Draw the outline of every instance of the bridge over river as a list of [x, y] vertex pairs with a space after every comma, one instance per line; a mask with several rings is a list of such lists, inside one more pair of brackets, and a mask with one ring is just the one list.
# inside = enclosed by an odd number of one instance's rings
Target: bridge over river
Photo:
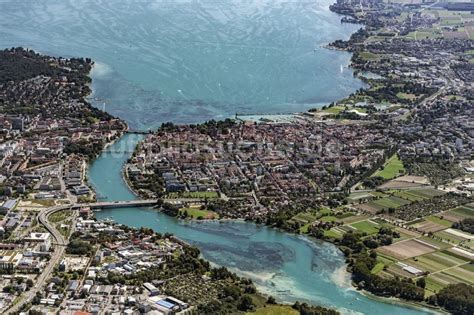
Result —
[[[139, 207], [151, 207], [159, 205], [159, 199], [143, 199], [141, 200], [137, 200], [115, 201], [106, 201], [90, 203], [78, 204], [73, 205], [72, 208], [89, 207], [92, 209], [118, 208]], [[193, 203], [200, 203], [204, 201], [202, 199], [194, 198], [170, 198], [168, 199], [162, 199], [163, 202], [172, 204]]]

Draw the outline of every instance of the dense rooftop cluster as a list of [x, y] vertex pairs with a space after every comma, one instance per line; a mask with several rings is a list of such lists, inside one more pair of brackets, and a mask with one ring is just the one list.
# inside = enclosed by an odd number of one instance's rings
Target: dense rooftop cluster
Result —
[[[361, 288], [382, 296], [391, 296], [443, 306], [458, 314], [468, 314], [472, 307], [467, 296], [459, 299], [462, 306], [455, 306], [443, 298], [461, 287], [458, 275], [463, 274], [464, 284], [473, 285], [470, 261], [473, 257], [472, 236], [464, 231], [469, 229], [472, 212], [474, 130], [473, 125], [473, 45], [470, 36], [472, 15], [457, 12], [449, 13], [427, 10], [412, 10], [411, 5], [373, 1], [341, 1], [330, 7], [334, 11], [350, 15], [341, 22], [364, 22], [367, 27], [358, 31], [347, 41], [336, 41], [328, 46], [353, 52], [352, 65], [358, 75], [370, 86], [327, 106], [280, 121], [265, 117], [257, 121], [240, 120], [185, 126], [166, 124], [143, 141], [125, 167], [125, 175], [134, 190], [145, 198], [163, 198], [162, 209], [168, 214], [188, 219], [244, 218], [297, 233], [304, 233], [336, 243], [345, 253], [355, 282]], [[444, 262], [435, 268], [429, 263], [438, 258]], [[456, 263], [450, 262], [450, 257], [456, 257]]]
[[[356, 286], [381, 296], [391, 296], [440, 306], [456, 314], [473, 314], [474, 238], [472, 234], [474, 177], [474, 115], [473, 96], [474, 66], [472, 37], [474, 17], [465, 11], [453, 12], [414, 3], [408, 4], [370, 0], [338, 0], [330, 9], [344, 15], [343, 23], [364, 23], [366, 27], [353, 34], [349, 40], [332, 42], [329, 47], [353, 52], [351, 68], [369, 85], [344, 99], [282, 121], [265, 118], [252, 122], [240, 118], [182, 126], [167, 123], [144, 139], [124, 167], [124, 177], [135, 192], [165, 213], [185, 219], [241, 218], [334, 242], [343, 251]], [[145, 228], [134, 229], [107, 221], [97, 222], [91, 213], [93, 193], [86, 183], [87, 163], [127, 128], [123, 122], [91, 106], [88, 102], [91, 60], [55, 58], [39, 55], [30, 50], [16, 48], [0, 51], [0, 182], [3, 201], [0, 206], [0, 273], [4, 274], [1, 282], [0, 311], [59, 312], [81, 312], [118, 314], [155, 313], [239, 314], [265, 307], [308, 314], [338, 314], [333, 310], [296, 303], [292, 306], [275, 305], [275, 299], [261, 297], [250, 280], [241, 279], [224, 268], [214, 268], [199, 256], [199, 250], [168, 234], [162, 235]], [[471, 6], [462, 3], [454, 7], [463, 11]]]
[[[173, 192], [202, 192], [217, 191], [228, 198], [239, 199], [249, 212], [253, 209], [256, 215], [264, 215], [270, 211], [277, 211], [279, 206], [303, 199], [307, 199], [313, 202], [319, 200], [319, 192], [338, 192], [348, 188], [382, 159], [388, 143], [384, 141], [383, 131], [371, 128], [370, 124], [351, 124], [332, 122], [303, 120], [289, 124], [232, 123], [216, 133], [210, 133], [191, 126], [183, 126], [175, 127], [171, 130], [161, 130], [146, 139], [132, 158], [128, 173], [133, 183], [145, 185], [147, 176], [154, 173], [153, 179], [161, 183], [155, 190], [143, 189], [141, 193], [150, 197], [154, 197]], [[230, 217], [241, 216], [236, 208], [234, 213], [224, 213]]]
[[[16, 196], [36, 191], [39, 198], [47, 196], [60, 196], [68, 188], [81, 187], [84, 170], [80, 161], [79, 174], [74, 175], [82, 179], [71, 184], [71, 175], [66, 166], [64, 156], [77, 153], [75, 159], [79, 161], [93, 158], [102, 149], [105, 144], [118, 136], [125, 127], [123, 122], [91, 106], [86, 99], [90, 92], [88, 74], [94, 64], [88, 59], [68, 59], [43, 56], [32, 51], [18, 48], [0, 51], [0, 106], [1, 110], [0, 119], [0, 177], [4, 196]], [[68, 181], [68, 186], [62, 183]]]

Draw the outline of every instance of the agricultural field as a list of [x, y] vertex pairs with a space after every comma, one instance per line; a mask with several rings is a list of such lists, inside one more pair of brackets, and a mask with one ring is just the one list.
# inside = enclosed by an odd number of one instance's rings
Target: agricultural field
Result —
[[405, 259], [413, 257], [422, 255], [436, 251], [438, 248], [423, 241], [416, 239], [409, 239], [411, 240], [402, 241], [386, 246], [381, 247], [376, 250], [385, 255], [393, 257], [397, 259]]
[[[394, 239], [392, 245], [377, 247], [377, 263], [370, 272], [384, 278], [399, 276], [408, 277], [414, 279], [421, 277], [420, 273], [425, 273], [424, 277], [426, 281], [425, 296], [433, 295], [443, 288], [450, 284], [463, 282], [472, 285], [474, 284], [474, 264], [469, 263], [474, 260], [474, 235], [452, 228], [453, 223], [463, 219], [474, 217], [474, 204], [468, 204], [446, 211], [418, 218], [408, 223], [409, 228], [395, 227], [396, 231], [400, 233], [400, 238]], [[393, 189], [384, 191], [369, 192], [376, 199], [362, 204], [354, 204], [353, 207], [363, 209], [372, 213], [377, 213], [383, 208], [398, 208], [402, 205], [424, 201], [446, 193], [432, 188]], [[377, 233], [378, 229], [385, 222], [380, 219], [367, 219], [336, 228], [336, 232], [344, 232], [353, 229], [370, 234]], [[414, 267], [415, 271], [407, 270], [407, 266]]]
[[472, 240], [466, 241], [464, 241], [462, 245], [464, 246], [462, 247], [464, 247], [471, 250], [472, 251], [474, 251], [474, 240], [470, 239]]
[[389, 265], [397, 262], [397, 259], [393, 257], [387, 255], [381, 254], [383, 253], [378, 253], [377, 257], [377, 261], [380, 262], [384, 263], [384, 265]]
[[440, 238], [450, 243], [457, 244], [458, 244], [465, 239], [458, 237], [457, 236], [450, 233], [446, 232], [446, 230], [444, 230], [434, 233], [435, 236]]
[[345, 233], [350, 232], [358, 231], [358, 230], [350, 225], [341, 225], [343, 226], [338, 226], [331, 229], [332, 230], [335, 232], [340, 233], [341, 235]]
[[373, 203], [381, 207], [386, 209], [391, 208], [398, 208], [402, 206], [410, 203], [409, 201], [396, 197], [386, 197], [388, 198], [384, 198], [377, 200], [373, 201]]
[[437, 38], [441, 38], [443, 37], [443, 33], [439, 30], [432, 28], [428, 28], [430, 29], [424, 29], [417, 31], [410, 32], [410, 33], [405, 36], [406, 39], [415, 40], [430, 39]]
[[410, 201], [397, 197], [383, 197], [385, 198], [376, 199], [364, 204], [358, 205], [356, 207], [362, 210], [367, 211], [374, 214], [378, 212], [383, 210], [387, 210], [391, 208], [395, 209], [410, 203]]
[[399, 189], [397, 190], [393, 189], [386, 192], [386, 195], [391, 195], [392, 201], [397, 202], [399, 205], [393, 208], [397, 208], [403, 205], [408, 204], [414, 202], [421, 201], [433, 198], [433, 197], [443, 195], [444, 192], [434, 189], [430, 188], [418, 188], [414, 189]]
[[402, 161], [400, 160], [396, 154], [394, 154], [384, 165], [381, 169], [377, 170], [372, 176], [379, 176], [384, 178], [385, 179], [392, 179], [404, 173], [405, 172], [405, 168]]
[[301, 228], [299, 229], [300, 233], [308, 233], [310, 225], [320, 217], [322, 215], [317, 211], [313, 211], [309, 212], [303, 212], [299, 213], [293, 217], [289, 220], [289, 223], [297, 223], [301, 224]]
[[338, 239], [342, 237], [343, 233], [339, 232], [342, 231], [337, 229], [337, 228], [332, 228], [332, 229], [324, 231], [324, 235], [325, 237], [334, 238]]
[[452, 222], [449, 221], [437, 216], [433, 215], [434, 216], [429, 216], [425, 217], [426, 220], [437, 224], [445, 227], [448, 228], [452, 226]]
[[438, 251], [433, 253], [421, 256], [411, 258], [403, 262], [405, 262], [418, 268], [424, 271], [428, 271], [431, 273], [436, 272], [457, 266], [465, 264], [468, 262], [467, 259], [460, 259], [456, 257], [446, 254], [440, 251]]
[[395, 263], [390, 265], [387, 267], [387, 272], [393, 276], [397, 276], [401, 277], [412, 278], [414, 277], [414, 275], [405, 270], [403, 270], [403, 268], [399, 263]]
[[369, 234], [368, 235], [377, 233], [381, 226], [381, 225], [371, 220], [364, 220], [366, 221], [362, 221], [351, 224], [351, 226], [361, 232], [365, 233]]
[[332, 210], [326, 207], [323, 207], [319, 209], [318, 212], [319, 215], [328, 215], [332, 214]]
[[[316, 210], [307, 212], [303, 212], [299, 213], [290, 219], [288, 223], [295, 223], [297, 222], [302, 225], [299, 229], [300, 233], [308, 233], [310, 225], [317, 220], [324, 222], [331, 222], [338, 221], [339, 217], [334, 216], [332, 210], [324, 207], [316, 211]], [[352, 216], [352, 213], [345, 214], [349, 217]]]
[[424, 236], [421, 237], [417, 239], [417, 240], [435, 248], [436, 249], [444, 250], [445, 249], [452, 247], [452, 245], [432, 237]]
[[427, 198], [418, 194], [411, 192], [413, 191], [407, 190], [400, 190], [398, 191], [394, 191], [393, 194], [398, 197], [409, 201], [411, 202], [424, 200], [427, 199]]
[[353, 202], [362, 199], [370, 198], [372, 196], [369, 193], [365, 192], [354, 192], [356, 193], [351, 193], [348, 198], [350, 202]]
[[456, 247], [453, 247], [443, 250], [443, 253], [447, 254], [454, 257], [461, 259], [466, 259], [471, 260], [474, 258], [472, 252], [470, 252], [462, 248]]
[[442, 191], [430, 188], [419, 188], [415, 189], [393, 190], [389, 191], [389, 192], [403, 199], [411, 201], [421, 201], [427, 199], [429, 199], [433, 197], [443, 195], [444, 193]]
[[345, 224], [350, 224], [355, 222], [364, 220], [369, 218], [372, 216], [366, 215], [353, 215], [353, 216], [342, 218], [341, 221]]
[[413, 278], [418, 277], [403, 269], [403, 265], [409, 265], [429, 275], [425, 277], [426, 282], [425, 295], [428, 296], [432, 295], [441, 289], [450, 284], [462, 282], [473, 285], [474, 281], [474, 265], [470, 263], [471, 259], [466, 251], [462, 252], [456, 251], [449, 244], [426, 237], [409, 240], [383, 247], [378, 249], [377, 261], [377, 265], [373, 268], [372, 272], [384, 277], [403, 276]]
[[470, 207], [465, 205], [466, 206], [460, 206], [452, 210], [448, 211], [448, 214], [452, 214], [459, 217], [463, 219], [468, 218], [474, 218], [474, 209]]
[[472, 24], [474, 21], [474, 17], [469, 12], [459, 11], [453, 11], [442, 9], [435, 9], [431, 8], [423, 12], [425, 14], [429, 14], [436, 18], [441, 19], [430, 28], [426, 28], [411, 32], [405, 36], [406, 39], [417, 40], [436, 38], [441, 38], [452, 39], [456, 38], [463, 39], [474, 39], [474, 34]]
[[372, 268], [371, 273], [373, 274], [377, 274], [381, 271], [382, 271], [385, 265], [384, 263], [380, 262], [379, 262]]
[[444, 219], [451, 222], [452, 223], [458, 222], [463, 220], [464, 218], [458, 215], [454, 214], [450, 211], [446, 211], [441, 214], [443, 218]]
[[303, 212], [299, 213], [290, 220], [298, 222], [305, 224], [313, 222], [317, 219], [317, 216], [312, 213], [306, 212]]
[[460, 283], [473, 284], [474, 273], [460, 267], [455, 267], [448, 270], [430, 274], [430, 278], [441, 285], [446, 286], [450, 284]]
[[439, 292], [442, 289], [447, 285], [446, 283], [442, 283], [436, 280], [431, 276], [427, 276], [429, 277], [426, 277], [425, 297], [427, 297]]
[[416, 177], [414, 176], [401, 176], [396, 178], [395, 178], [379, 186], [379, 188], [386, 189], [402, 189], [417, 188], [421, 186], [427, 185], [428, 181], [422, 177], [416, 176], [418, 178], [422, 178], [425, 180], [407, 180], [407, 178]]
[[442, 238], [442, 239], [452, 243], [458, 244], [467, 240], [470, 240], [474, 239], [474, 236], [468, 233], [463, 232], [459, 230], [448, 228], [448, 229], [435, 233], [435, 236]]
[[443, 275], [447, 275], [454, 278], [459, 282], [464, 282], [471, 285], [474, 284], [474, 272], [471, 271], [461, 267], [463, 266], [457, 266], [459, 267], [451, 268], [442, 272]]
[[473, 208], [468, 206], [469, 205], [463, 205], [465, 206], [460, 206], [450, 210], [438, 214], [439, 217], [442, 217], [443, 220], [448, 221], [449, 221], [450, 225], [449, 224], [450, 227], [453, 223], [462, 221], [463, 219], [470, 218], [474, 218], [474, 210]]
[[374, 191], [370, 192], [371, 195], [375, 197], [385, 197], [387, 196], [384, 192], [380, 191]]
[[397, 242], [409, 239], [414, 238], [420, 237], [421, 234], [417, 233], [417, 232], [405, 229], [400, 227], [396, 227], [395, 230], [396, 231], [400, 234], [400, 237], [392, 240], [394, 243]]
[[352, 212], [345, 212], [343, 213], [336, 213], [335, 215], [338, 220], [342, 220], [354, 217], [355, 216], [357, 216]]
[[334, 222], [338, 220], [338, 218], [334, 216], [324, 216], [320, 218], [320, 221], [325, 222]]
[[445, 194], [445, 192], [436, 189], [430, 188], [424, 188], [422, 189], [416, 189], [410, 190], [411, 193], [428, 199], [436, 196], [440, 196]]

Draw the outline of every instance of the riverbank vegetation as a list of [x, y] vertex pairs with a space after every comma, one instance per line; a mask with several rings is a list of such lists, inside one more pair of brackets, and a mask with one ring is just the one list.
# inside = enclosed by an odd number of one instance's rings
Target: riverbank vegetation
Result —
[[387, 2], [368, 3], [365, 11], [356, 0], [343, 0], [331, 6], [332, 11], [348, 15], [343, 22], [367, 24], [347, 41], [335, 41], [331, 47], [352, 52], [351, 65], [358, 75], [371, 72], [372, 77], [363, 79], [369, 85], [343, 99], [299, 116], [294, 123], [276, 124], [230, 121], [184, 126], [166, 124], [143, 142], [147, 149], [139, 152], [160, 163], [143, 164], [139, 158], [129, 161], [144, 174], [159, 168], [164, 178], [163, 192], [178, 196], [190, 190], [219, 191], [221, 195], [217, 198], [163, 206], [163, 212], [181, 218], [191, 206], [204, 205], [202, 210], [211, 211], [226, 219], [244, 219], [294, 233], [305, 234], [334, 243], [344, 252], [353, 281], [358, 288], [382, 297], [394, 297], [420, 303], [430, 303], [460, 314], [469, 310], [464, 297], [459, 301], [460, 307], [455, 310], [451, 285], [460, 283], [472, 287], [474, 276], [470, 260], [473, 250], [471, 238], [471, 222], [464, 219], [473, 217], [472, 198], [468, 186], [459, 181], [455, 186], [453, 180], [461, 176], [470, 181], [467, 171], [472, 165], [472, 135], [468, 127], [474, 109], [469, 84], [472, 79], [472, 68], [464, 56], [473, 43], [458, 38], [454, 40], [430, 38], [407, 40], [407, 36], [439, 22], [429, 14]]
[[390, 245], [392, 242], [392, 236], [399, 236], [388, 228], [381, 228], [378, 232], [376, 237], [362, 239], [364, 234], [349, 232], [343, 235], [342, 239], [337, 242], [347, 258], [349, 269], [352, 273], [352, 279], [359, 289], [363, 289], [380, 296], [397, 297], [408, 300], [411, 300], [419, 302], [424, 300], [424, 287], [420, 284], [416, 284], [408, 278], [397, 278], [385, 279], [377, 275], [372, 273], [377, 264], [377, 252], [373, 250], [381, 245]]
[[437, 294], [432, 296], [428, 299], [429, 303], [434, 305], [443, 307], [453, 314], [457, 315], [461, 315], [474, 314], [474, 287], [463, 283], [453, 284], [446, 287], [441, 290]]
[[[419, 303], [434, 303], [426, 298], [438, 293], [444, 286], [434, 289], [435, 277], [430, 275], [430, 270], [442, 270], [454, 267], [453, 272], [459, 268], [468, 268], [468, 260], [460, 255], [449, 259], [447, 264], [444, 258], [455, 253], [443, 251], [452, 246], [442, 242], [450, 242], [455, 235], [448, 232], [432, 234], [431, 229], [446, 229], [451, 227], [452, 223], [442, 217], [444, 213], [448, 213], [459, 205], [468, 203], [473, 200], [456, 194], [446, 194], [438, 190], [425, 188], [419, 189], [376, 191], [368, 193], [359, 193], [362, 198], [351, 199], [347, 194], [334, 195], [335, 200], [339, 198], [347, 200], [336, 207], [327, 207], [311, 208], [310, 204], [304, 205], [308, 210], [304, 212], [296, 210], [304, 204], [289, 205], [273, 215], [268, 216], [266, 221], [259, 222], [291, 232], [305, 234], [334, 243], [344, 252], [353, 281], [358, 288], [382, 297], [394, 297]], [[415, 220], [408, 229], [399, 227], [385, 218], [380, 218], [354, 211], [354, 207], [368, 198], [379, 200], [388, 200], [382, 204], [388, 209], [399, 208], [394, 211], [385, 211], [390, 215], [403, 214], [405, 219], [424, 217], [424, 220]], [[438, 246], [443, 252], [436, 252], [433, 257], [426, 260], [422, 255], [410, 259], [399, 259], [416, 248], [415, 255], [429, 254], [436, 250], [428, 246]], [[431, 259], [438, 259], [442, 254], [440, 269], [424, 269], [423, 264]], [[402, 269], [403, 266], [414, 266], [420, 270], [428, 270], [424, 273], [412, 275]], [[452, 225], [459, 230], [461, 226], [469, 227], [469, 220]], [[469, 210], [466, 214], [474, 217], [474, 210]], [[449, 263], [450, 260], [455, 260], [460, 267]], [[468, 269], [460, 269], [459, 273], [469, 273]], [[396, 204], [389, 204], [390, 197]], [[179, 215], [179, 207], [174, 209]], [[431, 238], [419, 236], [425, 234]], [[423, 245], [427, 242], [435, 245]], [[402, 205], [404, 210], [399, 210]], [[406, 246], [398, 246], [406, 243]]]
[[[0, 51], [0, 88], [6, 93], [7, 97], [2, 98], [2, 113], [17, 115], [21, 114], [30, 116], [35, 115], [41, 115], [43, 119], [62, 118], [74, 118], [90, 124], [97, 121], [109, 121], [114, 117], [90, 105], [86, 100], [91, 91], [88, 85], [91, 81], [89, 74], [93, 64], [90, 59], [76, 58], [67, 59], [57, 58], [41, 55], [31, 50], [19, 47]], [[31, 91], [40, 90], [44, 84], [44, 93], [33, 93], [17, 87], [25, 87], [29, 84]], [[67, 101], [72, 102], [76, 106], [68, 106]], [[14, 94], [28, 92], [25, 94]], [[45, 102], [49, 106], [44, 106]]]
[[[209, 262], [202, 258], [198, 249], [175, 238], [170, 234], [164, 234], [156, 233], [147, 228], [134, 229], [126, 226], [115, 225], [110, 229], [115, 231], [111, 234], [105, 231], [81, 232], [74, 233], [66, 251], [70, 255], [76, 255], [92, 257], [107, 248], [108, 254], [107, 259], [100, 262], [94, 261], [94, 266], [112, 266], [119, 263], [122, 251], [112, 244], [124, 244], [124, 239], [130, 239], [126, 246], [129, 251], [134, 251], [134, 245], [139, 247], [144, 260], [152, 259], [153, 263], [148, 268], [141, 268], [132, 272], [120, 272], [116, 271], [102, 272], [94, 281], [104, 286], [114, 286], [142, 288], [145, 283], [153, 283], [159, 286], [161, 294], [172, 296], [193, 306], [196, 314], [260, 314], [268, 309], [291, 310], [297, 314], [307, 314], [338, 315], [338, 312], [322, 307], [312, 306], [302, 303], [296, 303], [292, 306], [278, 305], [273, 297], [266, 297], [260, 294], [251, 280], [239, 277], [224, 267], [212, 267]], [[58, 276], [66, 277], [62, 283], [66, 283], [70, 278], [66, 273], [58, 273]], [[87, 292], [82, 292], [83, 297], [87, 297]], [[72, 275], [72, 279], [77, 279], [78, 275]], [[118, 249], [114, 253], [111, 248]]]

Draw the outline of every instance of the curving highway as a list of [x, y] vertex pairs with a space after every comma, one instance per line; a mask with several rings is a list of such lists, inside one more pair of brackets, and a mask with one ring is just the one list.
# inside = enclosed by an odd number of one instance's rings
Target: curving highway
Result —
[[64, 253], [65, 247], [68, 243], [68, 240], [58, 231], [55, 228], [48, 220], [48, 216], [58, 211], [72, 208], [69, 206], [56, 206], [41, 211], [38, 216], [38, 222], [46, 228], [46, 230], [50, 232], [53, 238], [54, 250], [48, 263], [36, 280], [35, 285], [30, 290], [23, 293], [15, 304], [11, 308], [7, 310], [7, 314], [13, 314], [19, 312], [24, 305], [29, 302], [35, 297], [36, 293], [42, 290], [46, 280], [50, 277], [55, 265], [58, 264]]

